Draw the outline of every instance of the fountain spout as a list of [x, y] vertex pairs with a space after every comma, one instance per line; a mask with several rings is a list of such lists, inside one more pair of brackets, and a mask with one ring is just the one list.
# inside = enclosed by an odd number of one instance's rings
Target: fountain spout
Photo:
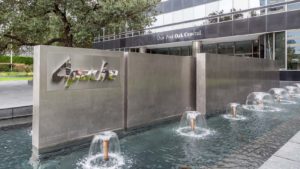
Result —
[[109, 140], [104, 140], [103, 143], [103, 159], [106, 161], [110, 160], [109, 159]]
[[244, 120], [247, 118], [243, 116], [242, 113], [241, 105], [238, 103], [229, 103], [226, 108], [226, 114], [223, 115], [224, 118], [231, 120]]
[[262, 100], [257, 100], [258, 106], [260, 109], [264, 109], [264, 104]]
[[203, 138], [207, 136], [208, 135], [212, 134], [212, 132], [211, 130], [207, 128], [206, 120], [205, 119], [205, 115], [199, 112], [195, 111], [185, 111], [182, 116], [179, 127], [176, 131], [181, 135], [184, 136], [192, 137], [197, 138]]
[[191, 121], [191, 128], [194, 132], [195, 131], [196, 123], [196, 119], [192, 118]]
[[232, 116], [235, 117], [237, 116], [237, 107], [235, 105], [231, 105], [231, 108]]
[[276, 94], [275, 96], [274, 96], [276, 101], [279, 102], [281, 102], [281, 97], [280, 96]]
[[193, 111], [188, 111], [187, 115], [187, 119], [191, 120], [190, 121], [190, 126], [193, 132], [194, 130], [195, 132], [196, 125], [197, 127], [197, 122], [196, 121], [197, 117], [201, 115], [199, 112]]
[[79, 163], [81, 167], [82, 168], [87, 169], [85, 168], [94, 169], [110, 169], [121, 168], [121, 166], [125, 165], [125, 162], [120, 150], [120, 145], [119, 140], [117, 134], [111, 131], [105, 131], [99, 133], [95, 135], [91, 143], [88, 157], [83, 160], [83, 161]]

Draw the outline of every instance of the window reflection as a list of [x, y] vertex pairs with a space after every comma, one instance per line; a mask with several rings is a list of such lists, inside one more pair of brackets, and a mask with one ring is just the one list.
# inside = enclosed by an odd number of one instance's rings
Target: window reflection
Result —
[[233, 7], [232, 0], [220, 0], [219, 5], [219, 11], [221, 11], [223, 13], [227, 13], [231, 12], [231, 11]]
[[278, 3], [285, 2], [285, 0], [268, 0], [267, 3], [269, 5]]
[[269, 60], [273, 59], [273, 33], [270, 33], [266, 35], [266, 54], [265, 58], [267, 59], [271, 59]]
[[262, 6], [265, 6], [266, 5], [266, 1], [264, 0], [249, 0], [249, 6], [250, 8], [254, 8]]
[[187, 56], [191, 56], [192, 54], [192, 47], [190, 46], [182, 46], [184, 47], [179, 47], [163, 48], [150, 49], [146, 52], [148, 53], [157, 54], [172, 55]]
[[[285, 7], [283, 6], [276, 6], [268, 9], [268, 13], [272, 13], [281, 12], [285, 10]], [[269, 5], [280, 3], [285, 2], [285, 0], [268, 0], [267, 3]]]
[[227, 42], [215, 44], [204, 44], [202, 47], [201, 52], [206, 53], [215, 53], [229, 55], [233, 55], [243, 57], [255, 57], [259, 58], [260, 56], [259, 49], [260, 49], [259, 45], [259, 41], [258, 39], [256, 40], [241, 41], [235, 42]]
[[288, 69], [296, 70], [297, 68], [299, 71], [300, 67], [300, 30], [293, 30], [291, 31], [287, 31], [287, 56], [288, 64], [287, 62]]
[[234, 43], [230, 42], [226, 43], [222, 43], [218, 45], [218, 54], [224, 54], [233, 55], [234, 51]]
[[243, 41], [239, 42], [236, 42], [235, 45], [235, 53], [236, 55], [240, 55], [240, 54], [242, 55], [247, 54], [247, 53], [252, 55], [252, 41]]
[[[233, 4], [234, 4], [233, 8], [237, 10], [237, 11], [242, 10], [248, 9], [249, 8], [249, 4], [248, 0], [233, 0]], [[254, 0], [249, 0], [252, 1]]]
[[206, 16], [205, 9], [205, 5], [202, 5], [194, 7], [194, 15], [195, 19], [202, 18]]
[[277, 32], [279, 33], [275, 33], [275, 60], [278, 60], [280, 65], [279, 64], [280, 68], [285, 68], [285, 32]]
[[[188, 8], [172, 11], [167, 12], [169, 13], [163, 13], [157, 16], [156, 17], [157, 21], [153, 23], [152, 27], [153, 26], [160, 26], [189, 20], [198, 19], [209, 16], [214, 17], [202, 22], [206, 24], [218, 23], [220, 20], [220, 22], [240, 19], [244, 19], [250, 17], [254, 17], [264, 15], [267, 13], [270, 14], [281, 12], [284, 12], [286, 9], [285, 5], [282, 5], [271, 7], [264, 9], [259, 9], [245, 12], [237, 13], [233, 15], [226, 15], [219, 18], [213, 16], [224, 14], [232, 12], [236, 12], [244, 10], [251, 8], [255, 8], [267, 5], [272, 5], [285, 2], [285, 0], [215, 0], [213, 1], [206, 1], [202, 3], [196, 3], [196, 5]], [[300, 2], [287, 5], [287, 10], [296, 10], [300, 9]]]
[[205, 53], [215, 53], [213, 54], [217, 53], [217, 44], [207, 44], [202, 46], [202, 51]]
[[298, 3], [289, 4], [287, 7], [288, 11], [295, 10], [296, 10], [300, 9], [300, 2]]
[[205, 8], [206, 16], [210, 16], [217, 15], [219, 11], [219, 1], [215, 1], [217, 2], [212, 2], [205, 5]]

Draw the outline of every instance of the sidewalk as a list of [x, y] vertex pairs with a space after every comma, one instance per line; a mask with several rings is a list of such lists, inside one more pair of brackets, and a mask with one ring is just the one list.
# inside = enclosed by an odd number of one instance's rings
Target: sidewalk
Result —
[[258, 169], [300, 169], [300, 131], [293, 137], [282, 147], [270, 158]]
[[32, 91], [33, 90], [31, 85], [30, 84], [29, 86], [27, 81], [9, 81], [7, 82], [0, 82], [0, 109], [12, 108], [15, 107], [32, 106], [33, 102]]
[[[0, 119], [1, 121], [0, 128], [3, 123], [11, 124], [13, 122], [9, 121], [5, 122], [2, 120], [11, 120], [17, 118], [25, 117], [29, 117], [32, 116], [32, 109], [33, 99], [32, 95], [33, 90], [32, 85], [28, 85], [28, 81], [10, 81], [6, 82], [0, 82]], [[17, 120], [12, 120], [15, 121]]]

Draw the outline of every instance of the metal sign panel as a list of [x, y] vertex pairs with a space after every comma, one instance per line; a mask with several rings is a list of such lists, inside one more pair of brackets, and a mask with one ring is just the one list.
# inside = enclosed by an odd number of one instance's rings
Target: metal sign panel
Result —
[[121, 58], [119, 57], [88, 55], [85, 56], [72, 54], [73, 55], [68, 55], [56, 53], [54, 54], [50, 54], [47, 58], [47, 91], [58, 90], [86, 89], [105, 88], [111, 88], [120, 87], [120, 76], [119, 74], [120, 70]]

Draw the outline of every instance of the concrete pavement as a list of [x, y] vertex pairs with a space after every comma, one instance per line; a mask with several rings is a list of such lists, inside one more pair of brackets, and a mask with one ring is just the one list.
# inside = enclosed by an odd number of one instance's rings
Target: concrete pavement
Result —
[[282, 147], [270, 158], [258, 169], [300, 169], [300, 131], [293, 137]]
[[11, 81], [7, 82], [0, 82], [0, 119], [1, 121], [0, 128], [3, 123], [7, 123], [2, 120], [6, 120], [13, 119], [23, 117], [28, 117], [32, 115], [32, 106], [33, 102], [32, 91], [33, 90], [32, 85], [28, 85], [28, 81]]
[[32, 91], [33, 89], [31, 85], [30, 84], [29, 86], [27, 81], [11, 81], [5, 82], [7, 81], [3, 82], [0, 82], [0, 109], [4, 109], [9, 108], [16, 107], [31, 106], [33, 103], [33, 96], [32, 98], [33, 93]]

